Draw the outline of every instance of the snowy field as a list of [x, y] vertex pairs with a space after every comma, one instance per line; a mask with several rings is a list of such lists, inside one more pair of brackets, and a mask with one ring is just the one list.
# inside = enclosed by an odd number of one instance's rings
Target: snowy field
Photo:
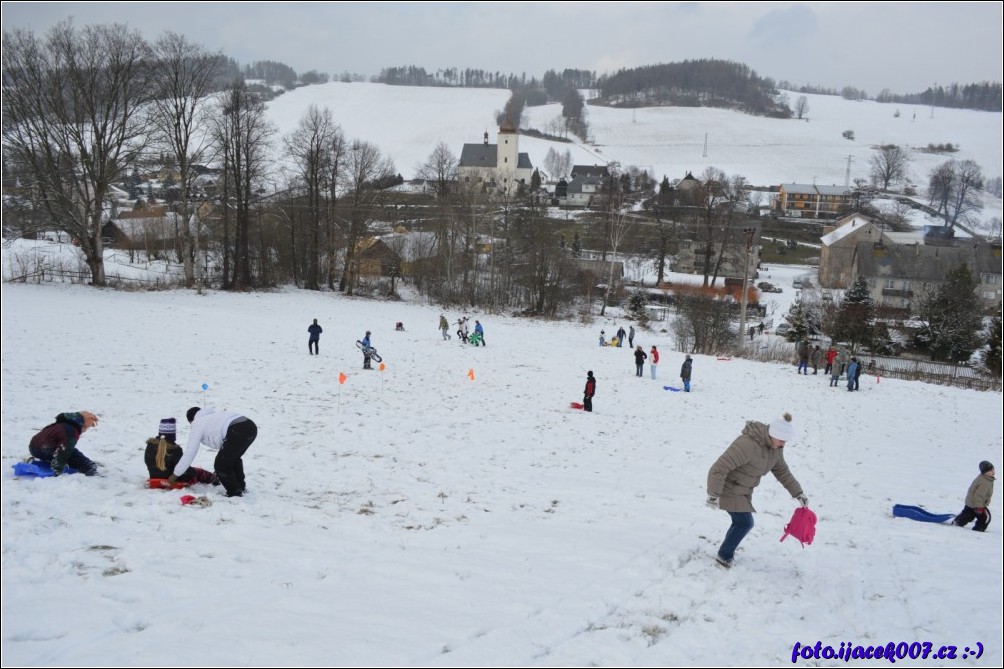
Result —
[[[931, 169], [950, 159], [977, 161], [988, 179], [1004, 174], [1004, 126], [1001, 113], [851, 101], [835, 96], [809, 95], [807, 119], [769, 119], [721, 109], [665, 107], [626, 109], [586, 106], [592, 143], [565, 143], [520, 136], [520, 151], [528, 153], [533, 164], [542, 169], [548, 150], [570, 151], [575, 164], [604, 164], [611, 160], [650, 171], [657, 178], [681, 179], [688, 171], [698, 176], [708, 167], [716, 167], [731, 175], [743, 175], [753, 186], [776, 186], [782, 183], [844, 185], [845, 179], [868, 178], [875, 147], [891, 143], [910, 149], [910, 179], [921, 193], [926, 192]], [[481, 143], [487, 130], [491, 144], [496, 142], [497, 124], [494, 116], [503, 109], [510, 93], [504, 90], [390, 86], [381, 84], [334, 82], [299, 88], [268, 102], [267, 114], [282, 136], [292, 132], [310, 104], [329, 108], [348, 138], [356, 138], [376, 144], [406, 179], [413, 177], [417, 166], [426, 161], [438, 143], [443, 142], [459, 157], [464, 143]], [[522, 127], [544, 131], [561, 110], [559, 104], [525, 108]], [[952, 154], [929, 154], [921, 149], [949, 142], [960, 149]], [[999, 197], [988, 200], [983, 218], [1002, 217]], [[844, 130], [854, 130], [854, 141], [843, 138]], [[787, 92], [792, 106], [801, 94]]]
[[[598, 348], [597, 335], [626, 323], [615, 313], [589, 323], [548, 322], [470, 313], [485, 325], [487, 347], [475, 348], [440, 339], [437, 308], [417, 299], [386, 303], [289, 289], [268, 293], [116, 292], [73, 285], [2, 285], [2, 657], [3, 666], [609, 666], [720, 666], [791, 665], [794, 645], [920, 643], [958, 647], [957, 659], [927, 660], [928, 666], [1002, 665], [1002, 535], [999, 520], [985, 534], [891, 517], [893, 503], [922, 505], [934, 512], [958, 512], [980, 460], [1002, 460], [1001, 395], [865, 376], [859, 394], [828, 386], [825, 376], [800, 376], [789, 366], [695, 356], [692, 394], [674, 392], [683, 355], [664, 331], [641, 331], [635, 343], [662, 350], [657, 380], [636, 377], [630, 349]], [[784, 411], [793, 413], [796, 435], [784, 453], [820, 519], [812, 546], [778, 540], [796, 504], [770, 476], [754, 495], [756, 525], [727, 572], [712, 561], [728, 524], [727, 514], [704, 507], [707, 469], [749, 420], [769, 421]], [[211, 498], [210, 508], [182, 506], [179, 491], [147, 490], [142, 448], [162, 417], [177, 416], [185, 439], [184, 410], [203, 403], [244, 412], [258, 423], [260, 434], [245, 458], [250, 493], [234, 500], [205, 485], [192, 492]], [[27, 455], [27, 440], [62, 410], [97, 412], [102, 422], [80, 440], [81, 451], [104, 465], [99, 478], [14, 479], [10, 465]], [[365, 372], [353, 342], [369, 329], [387, 367]], [[573, 411], [589, 369], [599, 378], [594, 414]], [[324, 328], [318, 357], [306, 355], [307, 327], [315, 317]], [[211, 468], [213, 453], [201, 450], [194, 464]], [[798, 664], [836, 666], [844, 661], [798, 660]], [[960, 661], [981, 643], [982, 657]]]

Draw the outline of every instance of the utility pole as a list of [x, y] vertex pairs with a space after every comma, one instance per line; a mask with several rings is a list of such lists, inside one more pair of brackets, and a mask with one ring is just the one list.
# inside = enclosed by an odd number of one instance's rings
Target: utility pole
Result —
[[706, 158], [708, 155], [708, 135], [706, 132], [704, 140], [703, 155]]
[[852, 159], [852, 155], [848, 155], [847, 161], [847, 165], [845, 175], [845, 189], [849, 188], [850, 172]]
[[744, 272], [742, 288], [740, 321], [739, 334], [739, 350], [742, 351], [745, 346], [747, 311], [749, 271], [749, 259], [755, 228], [749, 227], [742, 230], [747, 236], [746, 240], [744, 262]]

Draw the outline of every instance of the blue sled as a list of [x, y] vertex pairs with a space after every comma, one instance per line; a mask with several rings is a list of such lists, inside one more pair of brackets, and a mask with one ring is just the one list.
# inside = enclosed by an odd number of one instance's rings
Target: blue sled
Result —
[[918, 506], [913, 506], [896, 504], [893, 508], [893, 516], [906, 518], [924, 522], [939, 523], [943, 523], [954, 518], [955, 514], [950, 513], [946, 514], [934, 514], [929, 512]]
[[682, 391], [682, 388], [680, 388], [669, 386], [664, 386], [664, 390], [665, 390], [673, 392], [678, 392]]
[[[18, 462], [13, 464], [14, 475], [18, 477], [32, 477], [41, 478], [54, 476], [51, 466], [47, 463], [35, 461], [36, 462]], [[67, 466], [63, 474], [70, 474], [77, 473], [77, 470]]]

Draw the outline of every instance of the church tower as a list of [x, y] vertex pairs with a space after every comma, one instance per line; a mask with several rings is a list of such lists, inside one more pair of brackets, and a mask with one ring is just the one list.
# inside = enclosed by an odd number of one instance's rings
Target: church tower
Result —
[[518, 166], [519, 155], [518, 150], [518, 133], [516, 127], [507, 114], [499, 128], [497, 150], [497, 168], [500, 174], [505, 173], [509, 174], [508, 178], [512, 179]]

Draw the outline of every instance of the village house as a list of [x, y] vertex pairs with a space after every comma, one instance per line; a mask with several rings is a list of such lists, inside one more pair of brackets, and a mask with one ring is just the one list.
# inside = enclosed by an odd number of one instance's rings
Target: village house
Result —
[[781, 184], [777, 200], [779, 215], [786, 217], [818, 219], [831, 218], [836, 219], [843, 213], [847, 212], [853, 205], [853, 194], [846, 188], [835, 186], [823, 186], [800, 184]]

